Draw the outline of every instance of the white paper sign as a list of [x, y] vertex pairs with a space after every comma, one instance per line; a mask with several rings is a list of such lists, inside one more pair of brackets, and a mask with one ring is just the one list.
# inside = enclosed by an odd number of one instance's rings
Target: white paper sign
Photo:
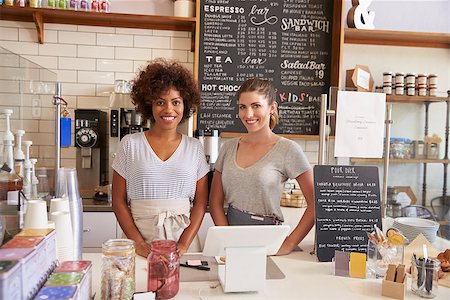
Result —
[[357, 71], [357, 77], [356, 81], [357, 83], [356, 85], [361, 87], [365, 89], [365, 90], [369, 90], [370, 82], [370, 73], [360, 68]]
[[336, 121], [335, 157], [381, 158], [383, 154], [384, 126], [386, 102], [386, 95], [381, 93], [355, 92], [339, 91], [338, 93]]

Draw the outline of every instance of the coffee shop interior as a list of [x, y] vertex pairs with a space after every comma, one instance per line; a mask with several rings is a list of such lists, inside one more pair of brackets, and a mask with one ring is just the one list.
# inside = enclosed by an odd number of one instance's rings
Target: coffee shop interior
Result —
[[[83, 2], [92, 5], [93, 1], [0, 1], [0, 246], [0, 299], [133, 299], [170, 299], [297, 299], [301, 295], [308, 299], [370, 299], [388, 297], [399, 299], [429, 298], [450, 299], [450, 177], [449, 171], [450, 93], [450, 2], [446, 0], [401, 1], [369, 0], [296, 0], [290, 1], [214, 0], [120, 0], [98, 1], [96, 11], [90, 6], [81, 10]], [[317, 90], [316, 120], [311, 131], [280, 130], [276, 132], [300, 145], [314, 171], [316, 224], [294, 251], [286, 256], [275, 256], [283, 240], [297, 225], [306, 208], [306, 201], [295, 179], [289, 179], [283, 186], [280, 202], [284, 220], [283, 226], [267, 226], [267, 230], [256, 228], [224, 229], [214, 224], [208, 208], [198, 233], [199, 244], [203, 252], [187, 253], [177, 258], [175, 293], [167, 296], [161, 287], [151, 286], [152, 260], [135, 255], [132, 243], [128, 245], [112, 208], [112, 164], [122, 137], [149, 130], [153, 125], [135, 109], [130, 94], [136, 74], [154, 58], [175, 60], [193, 73], [199, 84], [215, 82], [207, 78], [207, 39], [212, 36], [205, 28], [214, 23], [207, 19], [212, 13], [249, 22], [251, 13], [265, 18], [264, 27], [277, 26], [278, 39], [284, 34], [269, 16], [272, 10], [280, 8], [275, 23], [285, 21], [281, 7], [295, 4], [305, 19], [311, 11], [331, 6], [331, 14], [315, 14], [329, 20], [328, 42], [307, 45], [328, 51], [325, 85]], [[353, 177], [359, 177], [373, 196], [371, 218], [364, 226], [352, 225], [351, 241], [339, 240], [331, 228], [337, 217], [320, 200], [334, 195], [324, 193], [324, 186], [333, 186], [336, 172], [359, 174], [348, 179], [350, 190], [358, 185]], [[377, 130], [365, 132], [371, 153], [378, 151], [379, 155], [336, 155], [340, 153], [355, 153], [356, 144], [339, 141], [339, 129], [349, 125], [338, 113], [349, 108], [338, 102], [347, 96], [361, 103], [374, 99], [378, 104], [356, 115], [365, 115], [370, 110], [377, 111]], [[244, 136], [245, 131], [216, 126], [203, 118], [201, 111], [179, 126], [180, 133], [200, 139], [212, 173], [221, 145], [231, 139]], [[52, 288], [62, 285], [61, 298], [50, 298]], [[231, 71], [224, 61], [214, 56], [215, 65], [222, 64], [223, 73]], [[282, 39], [273, 44], [269, 34], [267, 52], [278, 47]], [[245, 8], [239, 19], [229, 9]], [[358, 220], [360, 215], [350, 213], [345, 220]], [[32, 249], [20, 257], [16, 248]], [[310, 35], [318, 39], [323, 33], [318, 30]], [[21, 188], [11, 188], [11, 182], [19, 182]], [[281, 112], [286, 104], [277, 99]], [[202, 102], [209, 96], [202, 89]], [[71, 8], [72, 2], [77, 2], [77, 11]], [[234, 56], [233, 65], [241, 64]], [[295, 288], [300, 281], [304, 288]]]

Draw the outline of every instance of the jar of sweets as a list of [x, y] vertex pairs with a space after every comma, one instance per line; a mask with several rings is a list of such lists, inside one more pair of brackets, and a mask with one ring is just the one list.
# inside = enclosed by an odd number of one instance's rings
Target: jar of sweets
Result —
[[134, 241], [127, 239], [111, 239], [106, 241], [102, 245], [102, 264], [101, 287], [101, 300], [132, 300], [135, 289], [135, 250]]

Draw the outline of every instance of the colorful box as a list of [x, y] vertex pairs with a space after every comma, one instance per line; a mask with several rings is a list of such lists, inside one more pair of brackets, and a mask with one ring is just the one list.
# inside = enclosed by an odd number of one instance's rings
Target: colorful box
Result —
[[14, 238], [4, 245], [2, 248], [33, 248], [35, 251], [35, 259], [38, 265], [36, 275], [38, 279], [38, 283], [43, 283], [48, 275], [48, 261], [47, 254], [44, 246], [46, 245], [44, 237], [25, 237], [15, 236]]
[[11, 260], [20, 261], [21, 276], [22, 288], [22, 299], [29, 299], [36, 291], [39, 285], [41, 271], [39, 268], [38, 260], [36, 258], [36, 251], [32, 248], [0, 248], [0, 260]]
[[19, 261], [4, 260], [6, 261], [0, 261], [0, 299], [18, 300], [22, 300], [22, 276], [21, 272], [20, 263]]
[[91, 261], [80, 260], [82, 261], [66, 261], [62, 262], [59, 266], [55, 268], [54, 273], [71, 272], [76, 272], [81, 273], [84, 275], [80, 284], [79, 293], [80, 299], [89, 299], [92, 295], [92, 265]]
[[55, 266], [57, 258], [56, 239], [56, 231], [51, 228], [45, 228], [41, 229], [25, 229], [15, 236], [18, 237], [43, 237], [44, 239], [43, 252], [44, 250], [46, 261], [46, 266], [44, 267], [46, 275], [47, 276]]
[[77, 298], [77, 287], [75, 286], [46, 286], [41, 289], [34, 299], [35, 300], [72, 300]]

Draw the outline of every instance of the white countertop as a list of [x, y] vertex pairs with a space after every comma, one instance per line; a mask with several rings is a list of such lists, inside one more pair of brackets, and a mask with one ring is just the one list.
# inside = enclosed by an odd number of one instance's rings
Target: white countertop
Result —
[[[333, 263], [318, 263], [315, 256], [309, 254], [313, 247], [313, 230], [300, 245], [305, 250], [301, 252], [295, 252], [286, 256], [272, 257], [274, 261], [287, 277], [283, 279], [267, 280], [265, 291], [256, 293], [238, 293], [224, 294], [218, 282], [181, 282], [179, 294], [173, 299], [270, 299], [281, 299], [285, 300], [294, 299], [358, 299], [390, 299], [381, 296], [381, 279], [361, 279], [336, 276], [332, 275]], [[82, 258], [93, 261], [93, 292], [96, 292], [96, 299], [100, 298], [101, 270], [101, 253], [85, 253]], [[146, 291], [147, 283], [146, 260], [141, 257], [136, 257], [136, 291]], [[437, 299], [450, 299], [450, 288], [439, 286]], [[421, 299], [417, 296], [411, 293], [410, 281], [408, 277], [406, 299]]]

